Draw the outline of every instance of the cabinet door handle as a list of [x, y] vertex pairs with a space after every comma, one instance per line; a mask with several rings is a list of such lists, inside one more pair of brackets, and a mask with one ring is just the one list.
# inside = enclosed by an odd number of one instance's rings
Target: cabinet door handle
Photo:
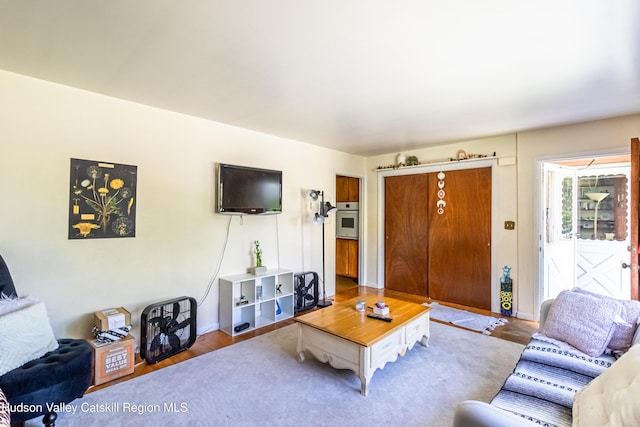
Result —
[[622, 268], [630, 268], [630, 265], [624, 262], [622, 264]]

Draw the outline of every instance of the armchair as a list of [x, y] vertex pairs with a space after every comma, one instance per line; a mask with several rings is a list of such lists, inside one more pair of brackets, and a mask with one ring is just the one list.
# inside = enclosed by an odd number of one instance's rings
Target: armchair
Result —
[[[10, 415], [12, 424], [22, 422], [43, 415], [43, 423], [48, 426], [54, 426], [57, 416], [51, 405], [62, 406], [82, 396], [87, 389], [92, 383], [93, 372], [92, 367], [93, 359], [92, 348], [86, 340], [80, 339], [59, 339], [57, 349], [48, 352], [41, 357], [30, 361], [0, 376], [0, 387], [13, 411]], [[4, 259], [0, 255], [0, 298], [17, 298], [14, 283]]]

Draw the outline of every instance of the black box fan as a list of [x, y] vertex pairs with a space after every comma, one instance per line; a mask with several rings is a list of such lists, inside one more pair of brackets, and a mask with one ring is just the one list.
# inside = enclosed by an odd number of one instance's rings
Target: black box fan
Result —
[[319, 293], [318, 289], [319, 279], [317, 272], [304, 272], [295, 274], [294, 280], [295, 294], [294, 312], [296, 312], [307, 310], [317, 306], [319, 299]]
[[153, 304], [146, 307], [141, 314], [141, 336], [140, 355], [150, 364], [155, 363], [191, 347], [196, 339], [196, 323], [197, 305], [194, 298], [185, 296]]

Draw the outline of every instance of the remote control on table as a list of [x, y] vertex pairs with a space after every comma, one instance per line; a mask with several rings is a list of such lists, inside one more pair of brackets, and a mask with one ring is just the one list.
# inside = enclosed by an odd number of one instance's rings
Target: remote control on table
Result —
[[393, 318], [387, 317], [373, 313], [369, 313], [371, 314], [367, 314], [367, 317], [372, 318], [379, 320], [381, 320], [387, 322], [391, 322]]

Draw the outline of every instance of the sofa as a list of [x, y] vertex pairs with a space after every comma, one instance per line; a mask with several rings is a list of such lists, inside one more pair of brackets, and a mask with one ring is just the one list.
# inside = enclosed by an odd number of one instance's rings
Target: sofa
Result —
[[560, 293], [555, 299], [546, 301], [541, 305], [539, 332], [533, 335], [512, 372], [490, 403], [472, 400], [459, 403], [454, 415], [454, 427], [578, 426], [582, 427], [623, 426], [640, 426], [640, 406], [635, 403], [640, 393], [640, 332], [638, 325], [640, 314], [640, 301], [619, 300], [577, 289]]
[[[0, 255], [0, 425], [4, 417], [9, 415], [12, 424], [17, 424], [42, 415], [42, 424], [54, 426], [57, 416], [56, 411], [77, 398], [81, 397], [93, 381], [93, 349], [85, 339], [55, 339], [43, 301], [28, 297], [18, 297], [10, 272], [2, 256]], [[3, 403], [5, 396], [8, 403]]]

